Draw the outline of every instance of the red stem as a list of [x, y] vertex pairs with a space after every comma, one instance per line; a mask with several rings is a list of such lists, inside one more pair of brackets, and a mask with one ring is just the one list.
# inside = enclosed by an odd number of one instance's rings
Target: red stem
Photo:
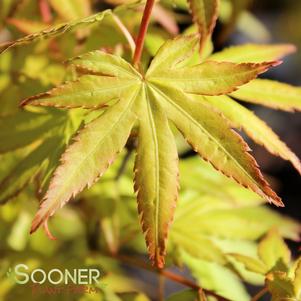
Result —
[[138, 66], [140, 62], [143, 48], [144, 46], [144, 42], [148, 27], [150, 20], [151, 14], [155, 1], [156, 0], [147, 0], [143, 14], [138, 36], [137, 38], [135, 51], [133, 61], [134, 66]]

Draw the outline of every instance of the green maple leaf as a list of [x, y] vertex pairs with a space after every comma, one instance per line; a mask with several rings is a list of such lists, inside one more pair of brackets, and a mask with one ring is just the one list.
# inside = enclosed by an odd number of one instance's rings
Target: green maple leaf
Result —
[[138, 207], [142, 226], [151, 259], [159, 267], [163, 267], [169, 226], [172, 221], [178, 195], [178, 157], [174, 137], [170, 128], [172, 122], [200, 156], [211, 163], [216, 169], [278, 206], [283, 206], [282, 202], [264, 179], [254, 158], [249, 154], [247, 145], [237, 133], [232, 130], [227, 120], [208, 104], [194, 99], [192, 95], [215, 96], [233, 92], [239, 86], [248, 82], [277, 63], [273, 62], [257, 63], [206, 62], [192, 66], [185, 66], [185, 61], [198, 43], [198, 36], [185, 36], [166, 42], [160, 49], [145, 74], [140, 73], [122, 58], [99, 51], [95, 51], [69, 61], [81, 74], [78, 80], [67, 83], [48, 92], [23, 100], [22, 105], [51, 106], [66, 108], [82, 107], [91, 109], [108, 107], [102, 115], [91, 122], [77, 135], [73, 144], [68, 147], [61, 159], [61, 164], [55, 172], [40, 208], [32, 224], [31, 233], [43, 224], [47, 228], [47, 219], [73, 197], [86, 187], [90, 187], [107, 169], [124, 147], [134, 126], [138, 125], [138, 142], [135, 166], [135, 189], [137, 193]]

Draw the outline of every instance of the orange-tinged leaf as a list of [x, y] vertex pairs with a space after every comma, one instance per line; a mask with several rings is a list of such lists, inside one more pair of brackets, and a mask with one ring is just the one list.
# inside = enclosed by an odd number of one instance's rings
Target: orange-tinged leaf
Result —
[[238, 64], [227, 62], [220, 62], [209, 61], [190, 67], [170, 69], [165, 69], [155, 74], [146, 73], [146, 78], [152, 83], [163, 83], [166, 85], [175, 86], [184, 92], [188, 93], [206, 95], [220, 95], [230, 93], [236, 90], [238, 86], [243, 85], [255, 78], [260, 74], [266, 71], [271, 67], [279, 64], [279, 62], [267, 62], [258, 64], [252, 63], [244, 63]]
[[29, 105], [42, 106], [47, 106], [61, 108], [99, 108], [104, 106], [110, 102], [110, 101], [118, 99], [126, 94], [127, 91], [133, 87], [136, 83], [131, 80], [121, 78], [113, 77], [89, 75], [85, 75], [74, 81], [68, 82], [49, 91], [26, 99], [21, 102], [21, 106]]
[[101, 51], [94, 51], [87, 53], [69, 60], [68, 63], [76, 68], [80, 73], [87, 74], [92, 74], [102, 76], [108, 76], [128, 79], [137, 80], [137, 78], [142, 78], [141, 74], [130, 64], [120, 57]]
[[107, 105], [110, 101], [118, 99], [124, 96], [130, 90], [135, 88], [139, 83], [138, 79], [142, 77], [131, 65], [121, 58], [116, 56], [105, 53], [101, 51], [94, 51], [75, 58], [69, 61], [69, 64], [73, 65], [82, 75], [75, 81], [68, 82], [45, 93], [31, 97], [22, 101], [21, 105], [26, 105], [51, 106], [63, 108], [99, 108]]
[[129, 97], [121, 100], [116, 105], [111, 107], [101, 116], [87, 125], [78, 135], [75, 139], [75, 142], [68, 147], [61, 159], [62, 164], [57, 168], [55, 172], [40, 208], [34, 219], [32, 224], [31, 233], [37, 230], [40, 225], [45, 223], [54, 213], [73, 197], [80, 192], [86, 187], [90, 187], [106, 170], [114, 160], [116, 156], [122, 149], [126, 143], [132, 127], [136, 118], [132, 110], [132, 106], [136, 95], [136, 92]]
[[[25, 104], [45, 105], [49, 106], [67, 104], [73, 106], [77, 103], [82, 107], [96, 108], [110, 101], [109, 109], [80, 132], [75, 143], [70, 146], [62, 157], [62, 164], [57, 169], [38, 213], [32, 225], [32, 231], [36, 230], [42, 223], [47, 230], [47, 219], [61, 206], [87, 186], [92, 185], [95, 181], [108, 167], [116, 155], [124, 147], [135, 121], [137, 121], [138, 137], [137, 157], [135, 167], [135, 189], [137, 193], [138, 209], [150, 256], [152, 260], [159, 268], [163, 267], [169, 226], [172, 221], [178, 190], [177, 177], [178, 173], [177, 160], [177, 151], [173, 135], [169, 127], [169, 121], [173, 122], [193, 148], [197, 152], [218, 170], [277, 206], [283, 206], [282, 202], [263, 177], [254, 158], [250, 155], [248, 146], [238, 134], [232, 130], [228, 121], [211, 106], [194, 99], [195, 94], [203, 95], [224, 94], [234, 90], [239, 86], [251, 80], [278, 62], [237, 64], [233, 63], [207, 62], [191, 67], [186, 67], [197, 42], [197, 36], [184, 36], [165, 43], [157, 53], [146, 74], [141, 74], [122, 58], [97, 51], [80, 56], [70, 61], [81, 74], [77, 82], [73, 82], [58, 88], [59, 92], [53, 90], [41, 96], [30, 98]], [[120, 88], [119, 83], [128, 83], [128, 87]]]
[[193, 148], [197, 152], [206, 160], [210, 162], [216, 169], [233, 178], [240, 184], [249, 188], [264, 198], [269, 202], [279, 206], [283, 206], [282, 202], [263, 177], [255, 160], [248, 152], [249, 148], [240, 136], [230, 128], [226, 120], [220, 115], [212, 110], [212, 108], [194, 100], [187, 95], [171, 87], [166, 88], [162, 86], [160, 89], [154, 87], [157, 96], [165, 100], [166, 109], [169, 117]]

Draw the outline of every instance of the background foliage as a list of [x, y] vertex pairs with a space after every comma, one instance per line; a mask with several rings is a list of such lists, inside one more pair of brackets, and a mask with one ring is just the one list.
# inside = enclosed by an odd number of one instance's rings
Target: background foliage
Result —
[[[267, 300], [299, 300], [301, 296], [300, 286], [301, 264], [297, 257], [296, 244], [290, 242], [291, 252], [283, 239], [299, 241], [300, 226], [297, 221], [287, 217], [264, 204], [264, 200], [219, 173], [208, 164], [192, 154], [187, 144], [180, 135], [175, 134], [177, 149], [180, 156], [180, 183], [179, 202], [168, 240], [166, 266], [161, 274], [147, 263], [145, 243], [140, 229], [135, 195], [132, 186], [135, 141], [129, 140], [126, 147], [101, 180], [90, 189], [82, 192], [67, 206], [60, 210], [48, 224], [59, 240], [50, 241], [41, 230], [29, 237], [30, 224], [38, 203], [46, 191], [59, 158], [77, 130], [100, 115], [99, 111], [74, 108], [67, 110], [31, 106], [25, 109], [19, 107], [20, 101], [77, 77], [75, 68], [61, 64], [72, 57], [97, 49], [118, 55], [129, 61], [133, 50], [120, 22], [136, 37], [144, 6], [138, 3], [125, 5], [124, 1], [47, 1], [46, 11], [42, 7], [44, 1], [24, 1], [2, 0], [0, 12], [0, 39], [9, 49], [0, 56], [0, 83], [1, 113], [0, 128], [1, 143], [0, 202], [6, 205], [0, 208], [0, 300], [18, 300], [22, 297], [31, 300], [41, 300], [42, 296], [33, 296], [29, 288], [17, 286], [6, 274], [10, 267], [19, 262], [26, 263], [34, 268], [98, 266], [104, 274], [97, 294], [45, 296], [50, 300], [205, 300], [198, 288], [202, 287], [209, 300], [223, 300], [218, 296], [239, 301], [249, 300], [264, 284], [268, 291]], [[298, 28], [298, 10], [287, 4], [282, 18], [277, 19], [277, 7], [253, 3], [254, 14], [244, 9], [249, 1], [221, 1], [219, 21], [213, 36], [213, 44], [204, 40], [200, 42], [205, 45], [204, 58], [230, 44], [247, 42], [267, 43], [275, 36], [266, 27], [281, 28], [276, 38], [283, 42], [299, 41], [294, 29]], [[147, 37], [142, 62], [145, 68], [164, 41], [180, 33], [195, 32], [186, 1], [163, 0], [155, 8]], [[299, 117], [264, 110], [257, 112], [273, 126], [296, 152], [301, 137], [290, 134], [300, 127]], [[292, 47], [285, 45], [280, 48], [270, 48], [270, 53], [262, 52], [259, 47], [241, 49], [229, 55], [230, 60], [254, 62], [255, 61], [275, 60], [293, 51]], [[266, 125], [257, 128], [238, 119], [246, 111], [234, 106], [234, 114], [227, 116], [237, 127], [241, 127], [256, 141], [268, 147], [275, 141], [270, 135], [260, 136]], [[255, 156], [267, 171], [279, 176], [285, 172], [295, 181], [288, 187], [297, 186], [297, 174], [286, 164], [276, 168], [264, 151], [254, 146]], [[269, 72], [266, 77], [299, 84], [301, 76], [294, 66], [295, 59], [289, 58], [280, 70]], [[281, 97], [288, 97], [288, 104], [271, 96], [284, 110], [300, 109], [300, 88], [294, 88], [290, 95], [286, 89]], [[280, 181], [271, 177], [272, 186], [281, 193], [288, 208], [295, 208], [293, 216], [300, 219], [299, 211], [289, 200], [297, 198], [297, 194], [288, 192], [284, 181], [282, 193]], [[298, 167], [297, 159], [280, 144], [275, 146], [279, 153]], [[173, 278], [175, 274], [188, 279], [188, 290], [183, 291], [183, 279], [178, 279], [179, 285], [163, 280]], [[204, 25], [203, 37], [212, 32], [211, 25]], [[210, 100], [214, 106], [222, 106], [222, 98], [217, 99]], [[7, 44], [7, 40], [16, 40], [29, 33], [28, 38]], [[34, 34], [50, 25], [55, 26], [39, 35]], [[293, 120], [291, 130], [287, 130], [286, 119]], [[239, 59], [238, 55], [247, 53], [252, 57]], [[281, 32], [293, 34], [291, 38], [281, 36]], [[105, 9], [114, 9], [114, 16]], [[202, 24], [197, 15], [193, 19]], [[282, 90], [277, 85], [273, 92]], [[214, 59], [218, 61], [218, 54], [213, 54]], [[225, 52], [220, 59], [225, 59]]]

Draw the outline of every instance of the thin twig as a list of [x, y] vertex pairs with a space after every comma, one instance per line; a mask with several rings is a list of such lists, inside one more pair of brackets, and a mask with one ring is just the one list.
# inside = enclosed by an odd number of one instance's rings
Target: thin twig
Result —
[[143, 15], [140, 27], [139, 32], [136, 43], [136, 47], [134, 55], [133, 62], [133, 63], [136, 68], [139, 64], [141, 59], [142, 51], [144, 46], [144, 42], [147, 31], [151, 16], [152, 11], [155, 1], [156, 0], [147, 0], [143, 14]]
[[126, 27], [122, 22], [118, 16], [114, 14], [112, 16], [114, 21], [121, 31], [125, 37], [129, 44], [132, 54], [133, 56], [135, 51], [136, 46], [135, 42], [131, 34]]
[[199, 300], [202, 301], [207, 301], [206, 295], [205, 294], [202, 288], [198, 291], [199, 296]]
[[252, 301], [257, 301], [262, 297], [268, 292], [268, 289], [265, 287], [257, 293], [251, 300]]

